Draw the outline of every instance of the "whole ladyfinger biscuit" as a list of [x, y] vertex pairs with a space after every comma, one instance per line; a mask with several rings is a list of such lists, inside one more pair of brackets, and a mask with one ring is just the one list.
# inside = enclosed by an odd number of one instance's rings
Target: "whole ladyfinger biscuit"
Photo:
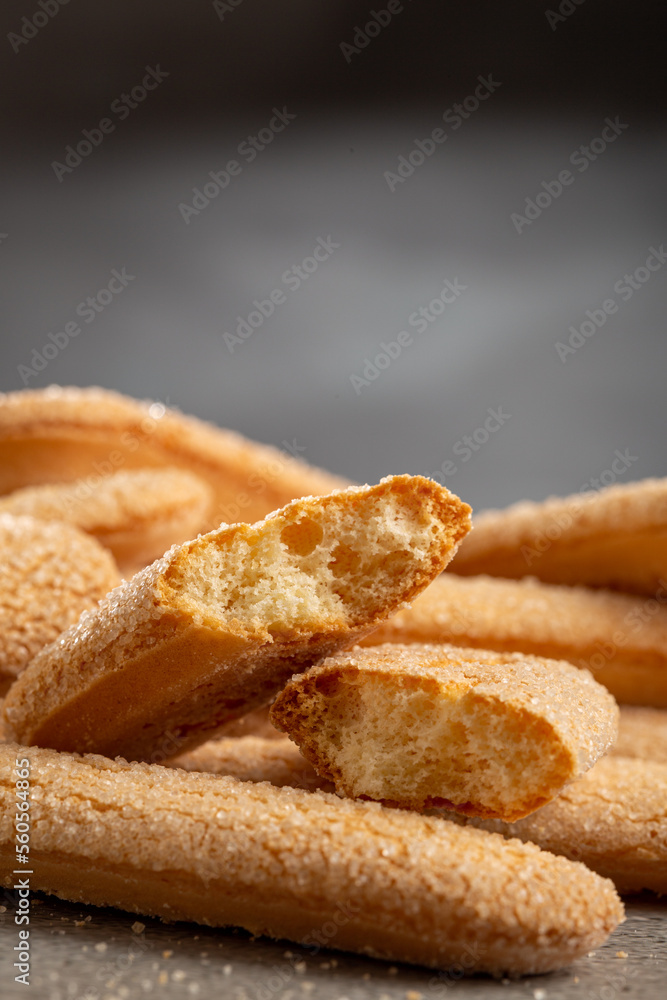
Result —
[[368, 798], [404, 808], [446, 807], [471, 816], [519, 819], [556, 797], [565, 784], [584, 774], [611, 745], [617, 734], [618, 709], [611, 695], [588, 674], [567, 663], [517, 654], [506, 654], [441, 645], [386, 645], [370, 649], [357, 649], [330, 657], [301, 676], [295, 676], [278, 696], [271, 710], [271, 720], [297, 743], [305, 757], [322, 777], [333, 781], [339, 795]]
[[502, 651], [518, 651], [568, 661], [591, 670], [598, 681], [607, 687], [620, 702], [667, 707], [667, 607], [657, 601], [590, 588], [550, 585], [531, 579], [519, 581], [480, 576], [463, 578], [447, 572], [433, 582], [414, 602], [411, 607], [400, 612], [363, 641], [363, 645], [376, 645], [385, 642], [443, 642]]
[[0, 495], [27, 486], [109, 476], [113, 471], [150, 467], [176, 466], [191, 471], [209, 483], [214, 492], [214, 503], [206, 528], [213, 528], [223, 521], [256, 521], [297, 496], [326, 494], [350, 483], [276, 449], [262, 445], [151, 401], [139, 401], [105, 389], [50, 386], [46, 389], [0, 394]]
[[323, 926], [337, 929], [325, 939], [328, 947], [444, 969], [459, 961], [463, 952], [475, 956], [475, 971], [518, 974], [544, 972], [566, 965], [602, 943], [623, 918], [623, 908], [612, 884], [579, 865], [522, 843], [436, 819], [385, 809], [377, 804], [346, 801], [325, 793], [247, 783], [228, 778], [92, 756], [82, 757], [15, 745], [0, 747], [0, 855], [3, 873], [15, 868], [16, 762], [29, 761], [31, 834], [30, 845], [30, 886], [73, 901], [113, 906], [170, 920], [181, 919], [219, 926], [239, 925], [254, 934], [321, 945]]
[[611, 751], [612, 755], [651, 761], [667, 764], [667, 711], [658, 709], [621, 705], [620, 712], [618, 737]]
[[341, 648], [346, 648], [421, 591], [446, 564], [468, 528], [470, 508], [439, 485], [421, 477], [394, 476], [373, 487], [352, 487], [325, 497], [297, 500], [255, 525], [227, 525], [173, 550], [110, 595], [107, 600], [38, 656], [7, 697], [4, 708], [7, 731], [19, 742], [69, 750], [98, 752], [148, 760], [169, 733], [183, 750], [209, 738], [220, 726], [270, 701], [292, 673]]
[[646, 480], [604, 488], [595, 493], [581, 493], [563, 498], [550, 498], [540, 503], [524, 501], [504, 509], [482, 512], [474, 518], [474, 530], [466, 541], [452, 566], [454, 572], [465, 575], [487, 574], [510, 578], [532, 575], [546, 582], [604, 587], [651, 596], [658, 591], [667, 598], [667, 478]]
[[0, 694], [12, 683], [44, 646], [52, 642], [85, 611], [94, 609], [100, 599], [119, 583], [120, 578], [117, 566], [109, 553], [94, 539], [69, 525], [0, 513]]
[[557, 799], [530, 816], [510, 825], [496, 821], [479, 821], [483, 828], [534, 843], [546, 850], [581, 862], [614, 882], [621, 893], [639, 892], [645, 889], [661, 893], [667, 892], [667, 764], [613, 756], [599, 761], [585, 777], [565, 789]]
[[209, 484], [197, 476], [182, 469], [166, 468], [120, 471], [104, 478], [94, 477], [92, 484], [81, 479], [70, 483], [48, 484], [20, 489], [0, 499], [0, 512], [37, 517], [43, 520], [60, 520], [73, 524], [94, 537], [111, 552], [124, 575], [129, 575], [161, 556], [171, 545], [183, 542], [195, 536], [207, 524], [214, 494]]
[[284, 736], [277, 739], [249, 735], [245, 736], [214, 739], [166, 761], [168, 766], [185, 770], [230, 776], [244, 781], [257, 782], [267, 781], [278, 787], [286, 786], [314, 790], [319, 788], [333, 791], [333, 786], [317, 774], [310, 763], [305, 760], [294, 743]]

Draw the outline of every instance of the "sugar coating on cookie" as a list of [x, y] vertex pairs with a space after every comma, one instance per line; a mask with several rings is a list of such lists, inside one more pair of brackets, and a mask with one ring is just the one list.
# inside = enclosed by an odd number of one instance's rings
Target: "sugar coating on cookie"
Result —
[[659, 590], [667, 601], [667, 478], [655, 478], [602, 488], [597, 492], [581, 493], [562, 498], [551, 497], [542, 502], [522, 501], [503, 510], [489, 510], [475, 515], [474, 528], [452, 564], [453, 572], [465, 575], [487, 574], [511, 578], [533, 575], [547, 582], [599, 586], [652, 596]]
[[18, 515], [28, 515], [42, 519], [66, 521], [93, 535], [110, 550], [123, 571], [139, 569], [160, 556], [174, 544], [183, 542], [195, 536], [207, 522], [212, 502], [212, 489], [203, 479], [183, 469], [165, 467], [161, 469], [150, 469], [119, 471], [104, 477], [96, 476], [68, 483], [47, 484], [20, 489], [0, 499], [0, 511]]
[[569, 661], [592, 671], [596, 679], [607, 687], [619, 701], [656, 706], [667, 706], [667, 604], [599, 589], [545, 584], [534, 579], [508, 580], [486, 576], [460, 577], [448, 571], [437, 579], [406, 609], [400, 612], [363, 640], [363, 645], [378, 645], [384, 642], [448, 642], [458, 645], [527, 653]]
[[385, 645], [370, 649], [357, 649], [333, 656], [292, 680], [275, 700], [270, 719], [293, 739], [321, 777], [334, 781], [337, 792], [352, 797], [364, 797], [407, 808], [446, 807], [469, 815], [515, 819], [530, 813], [557, 795], [564, 785], [582, 775], [612, 745], [617, 733], [618, 709], [611, 695], [588, 674], [567, 663], [518, 654], [499, 653], [441, 645]]
[[304, 450], [297, 440], [285, 441], [283, 450], [258, 443], [150, 400], [138, 400], [98, 387], [81, 388], [52, 385], [47, 388], [0, 394], [0, 496], [26, 486], [77, 480], [121, 470], [167, 466], [187, 469], [209, 483], [215, 495], [206, 529], [213, 528], [223, 522], [254, 522], [298, 496], [325, 494], [350, 484], [348, 480], [316, 468], [297, 456]]
[[599, 761], [581, 780], [568, 786], [559, 797], [532, 815], [510, 825], [496, 821], [479, 821], [483, 828], [502, 833], [506, 836], [532, 842], [549, 851], [581, 862], [614, 882], [619, 892], [632, 893], [648, 890], [660, 893], [667, 893], [667, 763], [612, 756]]
[[41, 521], [25, 516], [17, 517], [0, 512], [0, 685], [5, 686], [22, 672], [43, 647], [51, 643], [84, 612], [94, 609], [101, 598], [119, 583], [119, 572], [110, 554], [94, 539], [70, 525]]
[[22, 743], [145, 759], [161, 747], [167, 734], [176, 734], [181, 750], [208, 739], [220, 726], [270, 701], [292, 673], [354, 642], [421, 591], [446, 565], [469, 526], [470, 508], [444, 488], [423, 477], [394, 476], [373, 487], [353, 487], [324, 497], [299, 499], [255, 525], [225, 526], [175, 549], [110, 594], [104, 603], [38, 656], [4, 702], [7, 730]]
[[84, 757], [13, 745], [0, 747], [0, 855], [3, 872], [10, 872], [15, 862], [15, 758], [30, 759], [31, 809], [31, 888], [94, 905], [109, 905], [170, 920], [181, 919], [219, 926], [239, 925], [254, 934], [312, 944], [330, 921], [337, 930], [325, 940], [328, 947], [447, 969], [465, 952], [472, 954], [471, 971], [518, 974], [544, 972], [564, 966], [602, 943], [623, 918], [623, 907], [611, 883], [575, 863], [540, 851], [537, 847], [445, 821], [342, 799], [330, 794], [241, 782], [231, 778], [90, 756]]

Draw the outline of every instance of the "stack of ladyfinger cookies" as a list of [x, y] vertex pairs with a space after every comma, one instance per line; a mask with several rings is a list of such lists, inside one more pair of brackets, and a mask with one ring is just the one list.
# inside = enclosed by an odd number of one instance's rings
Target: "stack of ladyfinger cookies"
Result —
[[450, 491], [421, 476], [393, 475], [372, 486], [356, 486], [288, 455], [151, 402], [139, 402], [105, 390], [52, 388], [0, 396], [0, 696], [4, 696], [0, 737], [0, 853], [6, 886], [20, 862], [30, 864], [32, 887], [71, 900], [218, 926], [239, 926], [255, 934], [309, 944], [324, 924], [336, 927], [328, 946], [440, 969], [466, 962], [470, 971], [517, 975], [560, 969], [603, 943], [624, 918], [618, 892], [667, 891], [667, 480], [655, 480], [478, 515]]

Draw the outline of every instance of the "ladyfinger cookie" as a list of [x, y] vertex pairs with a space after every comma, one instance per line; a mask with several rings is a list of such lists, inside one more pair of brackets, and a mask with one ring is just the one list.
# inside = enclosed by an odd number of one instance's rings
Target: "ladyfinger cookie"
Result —
[[17, 742], [147, 760], [170, 733], [182, 751], [209, 738], [223, 724], [269, 702], [289, 677], [324, 656], [350, 645], [418, 594], [448, 562], [469, 525], [470, 508], [442, 487], [423, 477], [394, 476], [373, 487], [353, 487], [327, 496], [294, 501], [256, 525], [227, 525], [171, 551], [108, 596], [107, 600], [40, 654], [10, 691], [3, 707], [8, 732]]
[[174, 466], [191, 471], [209, 483], [214, 492], [214, 502], [206, 528], [216, 527], [220, 522], [255, 521], [298, 496], [326, 494], [350, 483], [277, 449], [257, 443], [152, 401], [139, 401], [105, 389], [50, 386], [45, 389], [0, 394], [0, 495], [28, 486], [77, 480], [94, 481], [121, 469]]
[[0, 513], [0, 695], [4, 692], [42, 648], [54, 640], [85, 611], [94, 609], [100, 599], [119, 583], [120, 578], [117, 566], [109, 553], [95, 540], [72, 526]]
[[244, 781], [257, 782], [267, 781], [278, 787], [286, 786], [313, 790], [319, 788], [333, 791], [333, 786], [317, 774], [310, 763], [303, 757], [293, 742], [283, 735], [276, 739], [248, 735], [239, 737], [214, 739], [168, 760], [166, 765], [188, 771], [204, 772], [234, 777]]
[[[0, 855], [3, 873], [14, 870], [17, 846], [14, 819], [18, 777], [30, 773], [30, 886], [75, 902], [116, 907], [169, 920], [187, 920], [217, 926], [240, 926], [253, 933], [310, 945], [321, 944], [322, 927], [335, 926], [326, 946], [436, 968], [448, 968], [467, 952], [475, 956], [473, 971], [516, 974], [545, 972], [564, 966], [602, 944], [623, 918], [623, 908], [612, 884], [578, 864], [540, 851], [537, 847], [436, 819], [386, 809], [376, 804], [346, 801], [326, 793], [240, 782], [235, 779], [89, 755], [84, 757], [13, 745], [0, 747]], [[12, 885], [16, 876], [7, 874], [5, 884]]]
[[333, 782], [338, 794], [377, 800], [389, 805], [413, 809], [444, 807], [472, 816], [519, 819], [556, 797], [564, 785], [586, 772], [616, 739], [618, 710], [612, 696], [588, 674], [567, 663], [517, 654], [499, 653], [441, 645], [386, 645], [370, 649], [357, 649], [331, 657], [290, 681], [275, 701], [270, 713], [273, 723], [293, 739], [320, 776]]
[[416, 598], [411, 608], [403, 610], [362, 641], [364, 645], [376, 645], [385, 642], [443, 642], [502, 651], [516, 651], [565, 660], [586, 668], [621, 702], [667, 707], [667, 603], [590, 588], [549, 585], [532, 579], [517, 581], [482, 576], [465, 578], [446, 572]]
[[610, 751], [612, 755], [659, 762], [667, 765], [667, 711], [651, 708], [621, 705], [620, 712], [618, 738]]
[[552, 497], [540, 503], [524, 501], [502, 510], [492, 510], [475, 515], [474, 530], [464, 544], [452, 566], [454, 572], [464, 575], [486, 574], [516, 579], [530, 574], [546, 582], [603, 587], [650, 596], [660, 592], [667, 600], [667, 477], [605, 487], [596, 492], [581, 493], [563, 498]]
[[620, 893], [631, 893], [649, 890], [660, 893], [667, 893], [667, 764], [615, 756], [600, 760], [586, 776], [568, 787], [553, 801], [537, 812], [515, 823], [507, 824], [496, 821], [479, 821], [484, 829], [501, 832], [508, 837], [529, 841], [548, 851], [579, 861], [600, 874], [613, 880]]
[[181, 543], [195, 536], [208, 522], [213, 496], [212, 490], [208, 483], [183, 469], [165, 467], [154, 469], [119, 471], [91, 485], [81, 480], [70, 483], [47, 484], [20, 489], [0, 499], [0, 511], [16, 515], [28, 515], [45, 520], [65, 521], [96, 537], [99, 542], [110, 550], [124, 575], [129, 575], [156, 559], [175, 543]]

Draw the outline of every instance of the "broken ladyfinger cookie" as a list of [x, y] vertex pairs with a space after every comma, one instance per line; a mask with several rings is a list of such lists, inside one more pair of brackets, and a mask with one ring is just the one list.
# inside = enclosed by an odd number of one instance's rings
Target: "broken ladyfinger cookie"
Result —
[[170, 732], [183, 750], [209, 738], [220, 726], [270, 701], [291, 675], [327, 655], [351, 645], [421, 591], [443, 569], [468, 529], [470, 508], [444, 488], [423, 477], [394, 476], [373, 487], [352, 487], [324, 497], [299, 499], [255, 525], [227, 525], [174, 549], [115, 591], [98, 607], [41, 653], [10, 692], [3, 707], [7, 732], [18, 741], [66, 750], [89, 751], [148, 760]]
[[582, 775], [615, 742], [619, 712], [612, 696], [587, 673], [567, 663], [518, 654], [500, 653], [441, 645], [385, 645], [368, 649], [357, 648], [331, 657], [289, 681], [270, 709], [273, 723], [288, 734], [321, 777], [333, 782], [338, 793], [416, 810], [442, 806], [473, 816], [519, 819], [553, 799], [567, 783]]

